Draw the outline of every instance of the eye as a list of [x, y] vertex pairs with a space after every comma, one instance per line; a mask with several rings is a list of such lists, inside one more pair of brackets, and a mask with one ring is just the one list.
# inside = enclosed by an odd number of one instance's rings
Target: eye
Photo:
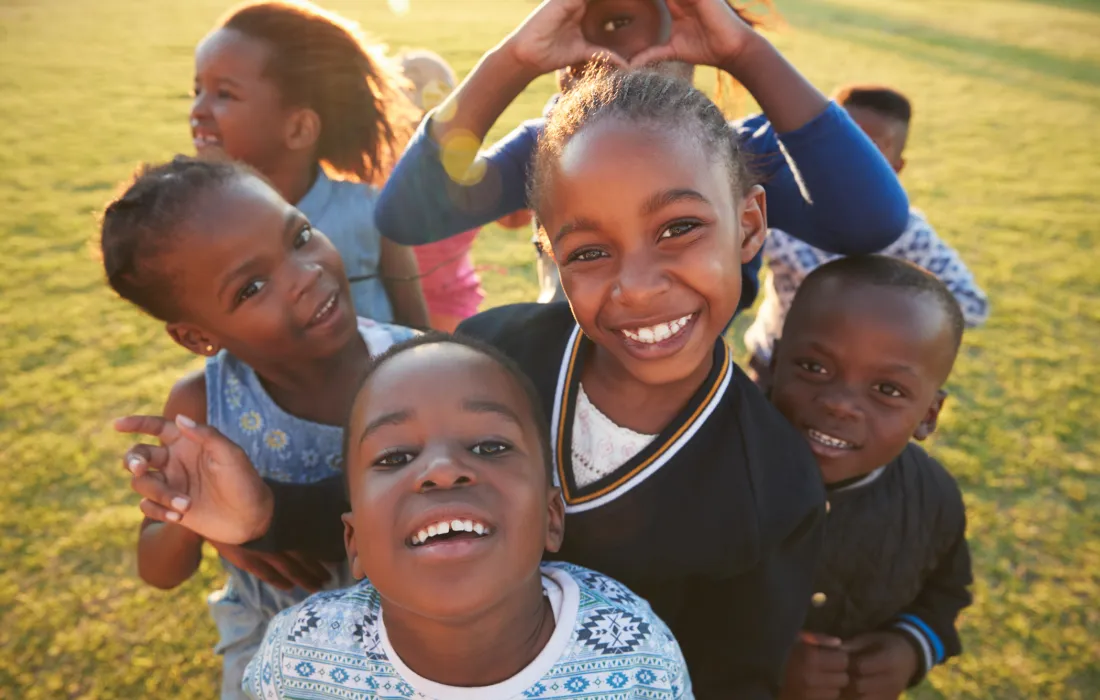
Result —
[[194, 99], [201, 95], [202, 91], [201, 87], [198, 85], [194, 85], [191, 90], [191, 95]]
[[687, 234], [699, 227], [700, 221], [680, 221], [674, 222], [666, 227], [661, 233], [658, 239], [663, 239], [676, 238]]
[[486, 440], [477, 443], [471, 447], [471, 452], [476, 455], [483, 456], [495, 456], [509, 451], [513, 448], [504, 442], [496, 440]]
[[633, 22], [633, 17], [624, 16], [620, 17], [616, 17], [605, 21], [602, 26], [603, 32], [612, 33], [629, 25]]
[[587, 262], [596, 260], [607, 256], [602, 250], [595, 248], [584, 248], [570, 254], [567, 258], [566, 262], [575, 262], [573, 261]]
[[894, 398], [901, 398], [905, 396], [905, 393], [899, 388], [897, 386], [890, 383], [882, 382], [884, 383], [879, 383], [873, 386], [875, 390], [887, 396]]
[[219, 99], [232, 99], [233, 95], [228, 90], [220, 89], [216, 94]]
[[825, 367], [819, 363], [807, 360], [801, 360], [796, 362], [797, 365], [804, 370], [816, 374], [827, 374]]
[[404, 466], [410, 463], [415, 459], [415, 455], [411, 452], [400, 450], [393, 450], [384, 454], [374, 461], [373, 465], [381, 467], [399, 467]]
[[294, 247], [297, 249], [303, 247], [313, 239], [313, 232], [311, 226], [306, 223], [298, 233], [294, 240]]
[[266, 284], [266, 282], [262, 280], [252, 280], [244, 285], [239, 291], [236, 298], [237, 303], [240, 303], [254, 296], [260, 292]]

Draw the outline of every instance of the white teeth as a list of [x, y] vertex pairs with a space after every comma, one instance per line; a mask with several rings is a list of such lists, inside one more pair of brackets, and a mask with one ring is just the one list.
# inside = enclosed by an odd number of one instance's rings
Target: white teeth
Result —
[[689, 314], [673, 321], [659, 324], [649, 327], [638, 328], [633, 330], [622, 329], [621, 332], [628, 338], [636, 342], [651, 344], [662, 342], [670, 338], [680, 332], [692, 318], [693, 314]]
[[850, 449], [855, 446], [851, 443], [813, 429], [808, 429], [807, 434], [810, 439], [826, 446], [841, 449]]
[[490, 534], [490, 528], [484, 524], [468, 519], [456, 520], [438, 522], [418, 531], [410, 537], [410, 541], [413, 546], [422, 545], [431, 538], [451, 533], [468, 532], [473, 533], [480, 537]]
[[324, 316], [333, 306], [337, 297], [333, 296], [318, 310], [313, 318], [318, 319]]

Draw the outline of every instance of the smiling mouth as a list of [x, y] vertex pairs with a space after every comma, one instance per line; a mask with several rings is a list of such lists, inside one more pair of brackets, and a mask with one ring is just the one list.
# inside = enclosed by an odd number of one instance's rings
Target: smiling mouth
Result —
[[493, 533], [492, 529], [487, 525], [472, 519], [453, 519], [436, 522], [414, 533], [408, 538], [407, 543], [413, 547], [419, 547], [434, 543], [460, 539], [480, 539]]
[[193, 143], [196, 148], [219, 147], [222, 145], [220, 138], [215, 135], [207, 133], [196, 132], [193, 136]]
[[830, 448], [845, 450], [854, 450], [859, 447], [853, 443], [822, 432], [811, 428], [805, 431], [807, 436], [811, 441]]
[[314, 326], [324, 322], [334, 313], [337, 304], [338, 294], [334, 292], [322, 305], [310, 320], [308, 326]]
[[680, 334], [687, 326], [696, 314], [692, 313], [672, 321], [656, 324], [651, 326], [628, 329], [624, 328], [619, 330], [622, 335], [633, 342], [645, 345], [655, 345], [666, 341]]

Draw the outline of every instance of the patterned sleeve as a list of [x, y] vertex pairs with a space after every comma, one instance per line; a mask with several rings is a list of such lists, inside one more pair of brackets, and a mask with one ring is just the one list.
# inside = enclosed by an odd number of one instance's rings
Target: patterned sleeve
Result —
[[967, 327], [975, 327], [984, 323], [989, 315], [989, 304], [986, 294], [977, 284], [972, 273], [963, 261], [959, 253], [939, 237], [925, 217], [915, 211], [911, 212], [909, 225], [902, 237], [886, 252], [916, 264], [937, 276], [955, 297], [960, 305]]
[[281, 666], [278, 660], [281, 653], [281, 642], [287, 637], [288, 629], [292, 626], [298, 610], [298, 605], [279, 613], [269, 624], [260, 648], [248, 665], [245, 672], [242, 689], [250, 700], [276, 700], [280, 697], [278, 689], [281, 685]]

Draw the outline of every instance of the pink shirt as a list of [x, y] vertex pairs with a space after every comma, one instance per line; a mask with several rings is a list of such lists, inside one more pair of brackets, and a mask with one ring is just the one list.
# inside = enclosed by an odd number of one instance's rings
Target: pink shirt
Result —
[[470, 253], [473, 242], [480, 230], [476, 228], [442, 240], [413, 248], [417, 258], [424, 296], [430, 313], [465, 319], [475, 314], [484, 296]]

